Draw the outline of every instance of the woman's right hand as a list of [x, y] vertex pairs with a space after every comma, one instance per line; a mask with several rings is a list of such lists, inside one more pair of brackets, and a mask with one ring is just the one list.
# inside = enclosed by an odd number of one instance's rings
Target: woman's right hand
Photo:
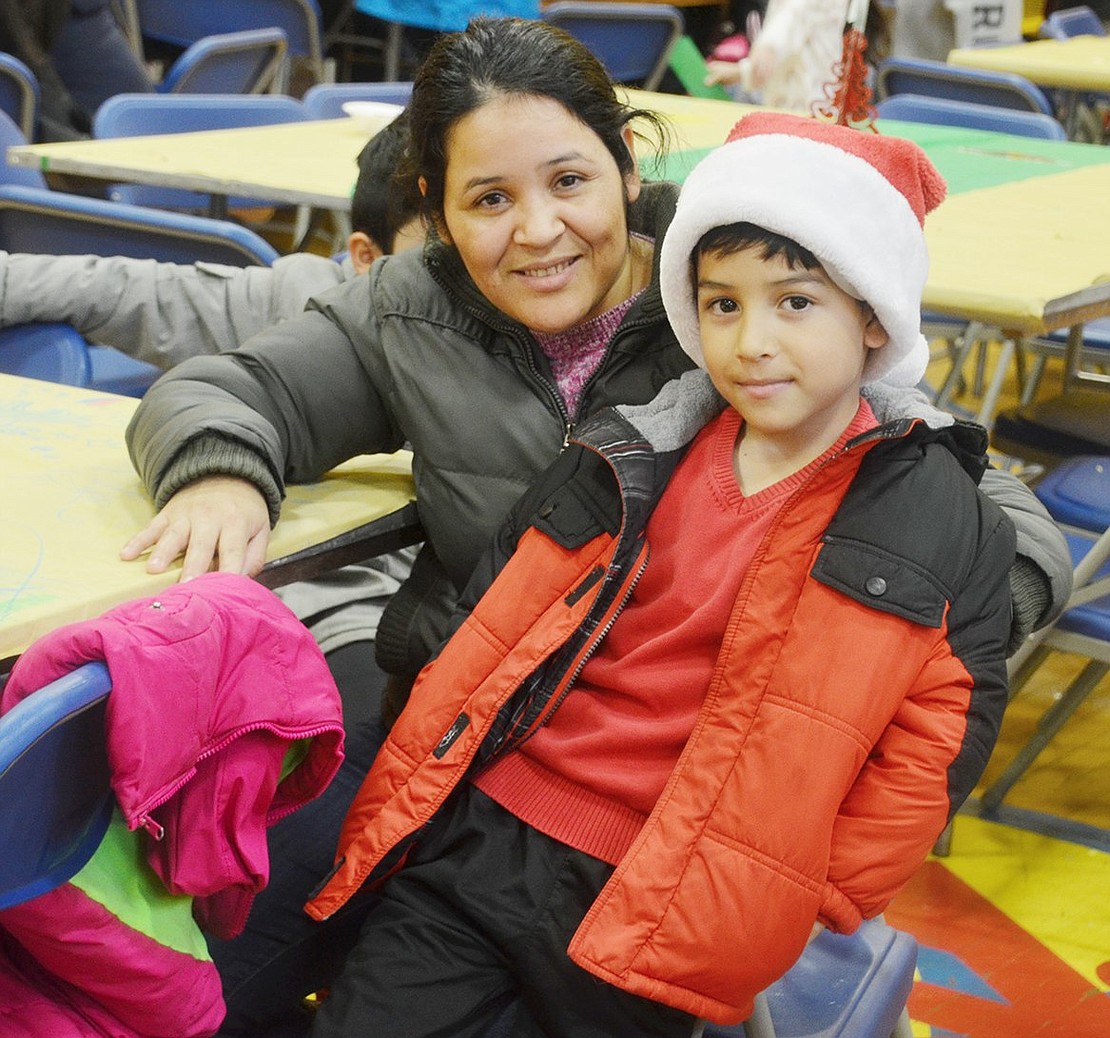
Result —
[[264, 495], [251, 483], [236, 476], [208, 476], [184, 487], [175, 493], [149, 524], [126, 543], [120, 553], [121, 560], [133, 560], [149, 549], [146, 567], [148, 573], [163, 573], [177, 557], [185, 554], [180, 580], [189, 580], [212, 569], [254, 576], [262, 569], [269, 539], [269, 512]]

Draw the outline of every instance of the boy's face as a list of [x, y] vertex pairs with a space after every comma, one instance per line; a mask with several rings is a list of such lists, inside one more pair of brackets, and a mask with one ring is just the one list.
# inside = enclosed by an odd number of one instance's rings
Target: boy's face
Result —
[[868, 308], [836, 286], [821, 268], [791, 267], [782, 256], [764, 260], [760, 246], [728, 254], [702, 253], [697, 258], [697, 306], [701, 341], [708, 373], [719, 392], [745, 419], [745, 434], [772, 437], [793, 450], [812, 446], [820, 452], [835, 442], [857, 411], [862, 371], [869, 350], [884, 346], [888, 336]]

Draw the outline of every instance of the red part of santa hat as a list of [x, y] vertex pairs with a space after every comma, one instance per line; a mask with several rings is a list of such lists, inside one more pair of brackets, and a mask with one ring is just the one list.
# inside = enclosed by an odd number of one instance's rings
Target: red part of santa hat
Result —
[[921, 148], [911, 141], [877, 134], [811, 118], [772, 112], [755, 112], [738, 121], [728, 135], [725, 144], [762, 134], [785, 133], [831, 145], [857, 156], [875, 167], [893, 187], [904, 195], [920, 225], [924, 225], [925, 215], [937, 207], [947, 194], [945, 181]]

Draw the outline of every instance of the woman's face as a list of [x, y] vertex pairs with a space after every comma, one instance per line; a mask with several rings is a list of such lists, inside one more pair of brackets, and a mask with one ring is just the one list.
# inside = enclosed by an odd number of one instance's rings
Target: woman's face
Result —
[[[639, 196], [639, 175], [623, 177], [601, 138], [554, 100], [536, 96], [498, 97], [460, 118], [448, 137], [442, 236], [454, 244], [475, 284], [496, 308], [535, 331], [564, 331], [617, 305], [639, 288], [630, 250], [624, 205]], [[625, 138], [631, 148], [631, 130]]]

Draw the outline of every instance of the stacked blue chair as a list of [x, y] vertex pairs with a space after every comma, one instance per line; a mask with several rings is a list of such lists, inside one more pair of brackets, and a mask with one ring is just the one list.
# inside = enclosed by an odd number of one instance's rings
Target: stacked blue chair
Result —
[[316, 0], [232, 0], [228, 2], [168, 0], [135, 0], [139, 33], [145, 38], [184, 48], [210, 35], [273, 27], [281, 29], [286, 36], [289, 56], [305, 59], [315, 83], [324, 80], [322, 36], [320, 7]]
[[1033, 634], [1010, 661], [1011, 697], [1017, 694], [1053, 651], [1075, 653], [1088, 659], [1082, 670], [1042, 716], [1037, 728], [1004, 771], [986, 789], [980, 799], [983, 811], [995, 812], [1010, 789], [1110, 670], [1110, 454], [1075, 457], [1055, 468], [1035, 488], [1035, 493], [1065, 532], [1075, 565], [1073, 587], [1067, 608], [1054, 624]]
[[175, 60], [157, 87], [158, 93], [252, 94], [274, 89], [280, 90], [285, 83], [287, 38], [283, 30], [277, 26], [206, 36], [191, 45]]

